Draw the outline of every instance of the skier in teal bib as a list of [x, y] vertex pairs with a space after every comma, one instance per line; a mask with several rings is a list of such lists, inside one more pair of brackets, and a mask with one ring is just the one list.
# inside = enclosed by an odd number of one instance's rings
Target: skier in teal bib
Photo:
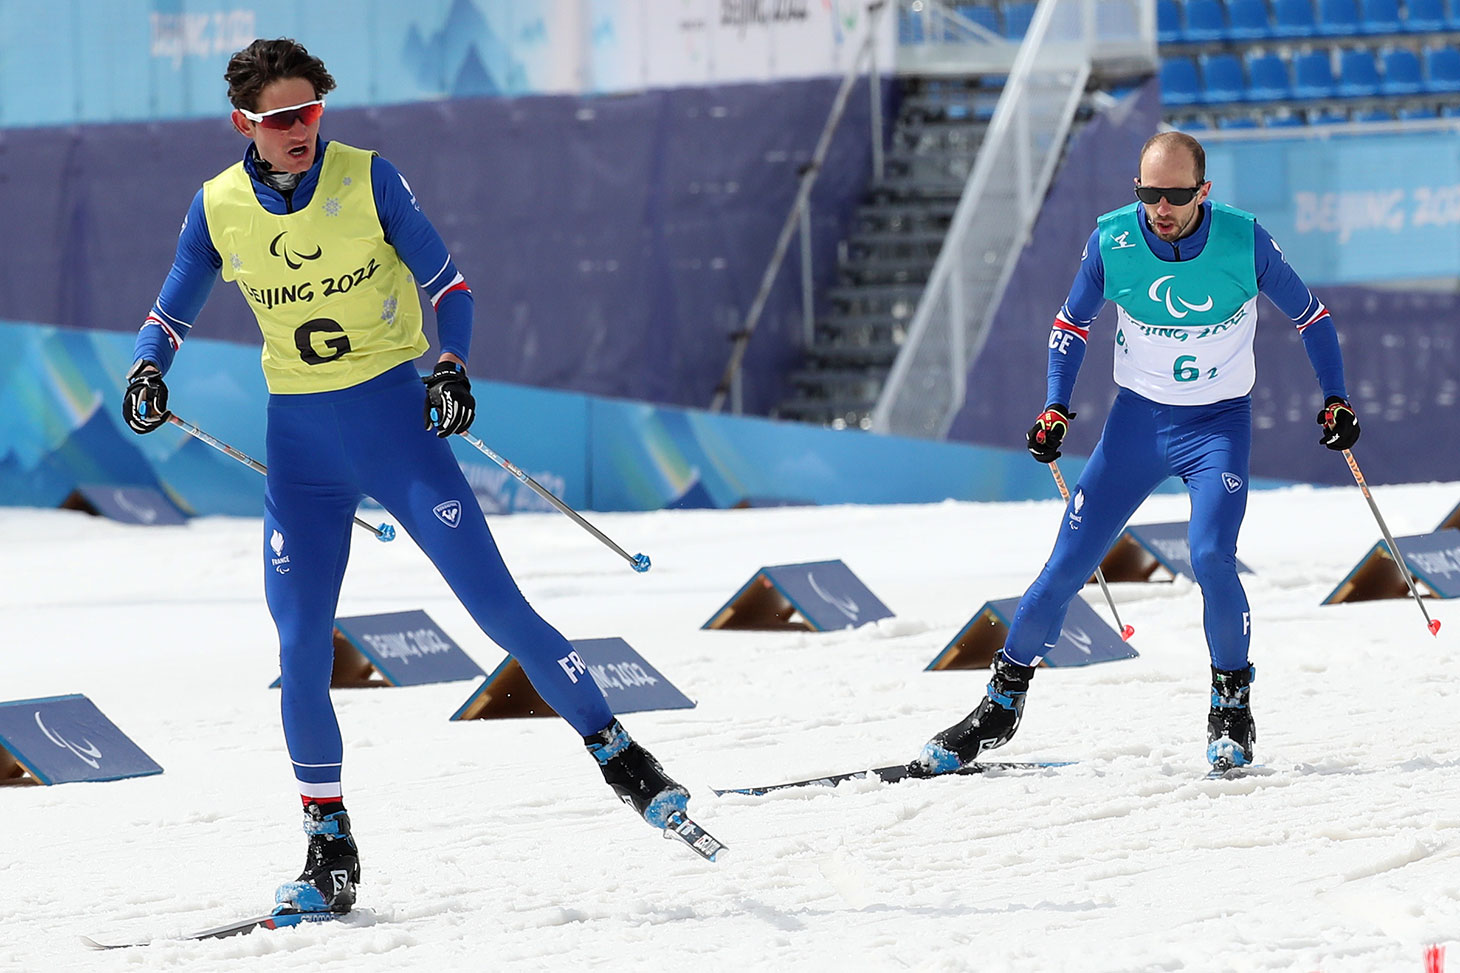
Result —
[[1190, 559], [1202, 592], [1212, 680], [1207, 757], [1217, 771], [1252, 763], [1256, 734], [1248, 698], [1255, 671], [1249, 660], [1251, 614], [1236, 568], [1236, 544], [1247, 501], [1258, 292], [1265, 294], [1298, 329], [1326, 402], [1318, 415], [1323, 446], [1345, 450], [1357, 440], [1360, 428], [1347, 396], [1337, 335], [1327, 310], [1289, 266], [1277, 245], [1251, 214], [1210, 200], [1201, 143], [1182, 132], [1164, 132], [1150, 138], [1141, 151], [1134, 203], [1103, 215], [1089, 238], [1079, 272], [1050, 333], [1046, 404], [1027, 435], [1029, 451], [1039, 462], [1054, 462], [1073, 416], [1068, 407], [1094, 319], [1108, 300], [1117, 306], [1114, 378], [1119, 390], [1099, 441], [1065, 508], [1052, 555], [1021, 599], [983, 700], [966, 718], [931, 738], [912, 765], [918, 773], [946, 773], [1011, 740], [1019, 725], [1031, 676], [1060, 635], [1068, 607], [1140, 504], [1167, 476], [1180, 476], [1191, 498]]

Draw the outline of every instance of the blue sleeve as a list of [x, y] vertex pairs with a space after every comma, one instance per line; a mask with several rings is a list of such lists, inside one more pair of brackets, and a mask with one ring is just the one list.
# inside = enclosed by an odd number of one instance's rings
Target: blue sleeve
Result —
[[134, 362], [145, 358], [155, 363], [164, 374], [168, 371], [177, 351], [189, 333], [219, 276], [223, 261], [212, 243], [207, 226], [203, 202], [203, 192], [200, 188], [193, 199], [180, 231], [174, 261], [160, 292], [137, 336], [134, 346]]
[[1347, 398], [1342, 358], [1337, 333], [1327, 308], [1311, 293], [1306, 285], [1287, 262], [1279, 246], [1261, 225], [1254, 223], [1255, 265], [1259, 290], [1280, 310], [1290, 318], [1301, 334], [1304, 346], [1325, 398], [1332, 396]]
[[1049, 338], [1046, 405], [1061, 404], [1068, 407], [1072, 399], [1074, 386], [1086, 352], [1089, 328], [1105, 304], [1103, 263], [1099, 248], [1099, 232], [1097, 228], [1088, 238], [1075, 279], [1065, 302], [1056, 317]]
[[457, 269], [445, 244], [431, 222], [422, 212], [407, 182], [394, 165], [377, 155], [372, 161], [372, 182], [376, 206], [386, 241], [392, 246], [428, 296], [436, 314], [440, 352], [454, 354], [463, 361], [467, 360], [472, 337], [474, 302], [470, 289]]

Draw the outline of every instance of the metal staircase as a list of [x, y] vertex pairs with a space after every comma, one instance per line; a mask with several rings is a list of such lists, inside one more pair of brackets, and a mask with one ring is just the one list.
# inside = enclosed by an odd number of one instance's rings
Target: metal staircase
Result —
[[795, 392], [774, 411], [777, 417], [843, 428], [868, 428], [873, 408], [907, 334], [908, 326], [939, 254], [1001, 90], [1001, 75], [989, 78], [906, 78], [882, 179], [872, 184], [856, 214], [851, 235], [840, 244], [837, 283], [824, 292], [825, 311], [819, 316], [802, 367], [790, 376]]

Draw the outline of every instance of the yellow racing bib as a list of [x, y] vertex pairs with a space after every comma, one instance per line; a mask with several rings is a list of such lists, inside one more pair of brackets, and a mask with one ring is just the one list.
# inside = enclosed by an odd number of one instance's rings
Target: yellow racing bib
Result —
[[331, 391], [356, 385], [421, 355], [428, 346], [414, 280], [392, 246], [385, 241], [374, 201], [371, 179], [371, 152], [332, 141], [327, 143], [317, 187], [306, 208], [284, 216], [267, 212], [258, 200], [241, 161], [204, 184], [204, 207], [211, 239], [222, 259], [222, 278], [236, 282], [255, 315], [263, 337], [262, 367], [270, 393], [292, 394]]

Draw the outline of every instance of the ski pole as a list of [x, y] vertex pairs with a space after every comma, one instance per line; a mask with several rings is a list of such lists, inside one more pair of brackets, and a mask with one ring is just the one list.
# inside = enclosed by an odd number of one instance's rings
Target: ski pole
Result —
[[[1123, 641], [1127, 641], [1134, 633], [1133, 627], [1122, 623], [1101, 568], [1097, 565], [1095, 572], [1095, 576], [1103, 593], [1114, 618]], [[1063, 499], [1068, 503], [1070, 494], [1056, 462], [1050, 461], [1049, 466], [1053, 477]]]
[[572, 519], [612, 550], [629, 562], [634, 571], [641, 573], [647, 572], [651, 566], [650, 558], [642, 553], [631, 555], [590, 523], [579, 514], [515, 465], [494, 451], [474, 435], [464, 432], [461, 437], [518, 480], [529, 487], [558, 510]]
[[[261, 474], [267, 475], [267, 467], [234, 447], [219, 440], [174, 414], [169, 416], [168, 421], [184, 430], [188, 434], [213, 447]], [[394, 525], [382, 524], [378, 527], [373, 526], [356, 515], [353, 519], [356, 524], [374, 534], [379, 541], [388, 542], [395, 538], [396, 531]]]
[[1437, 636], [1441, 625], [1438, 619], [1431, 619], [1411, 576], [1410, 572], [1372, 496], [1361, 471], [1350, 450], [1344, 449], [1342, 453], [1380, 528], [1384, 539], [1387, 543], [1391, 558], [1402, 575], [1410, 592], [1424, 616], [1428, 630], [1433, 636]]

